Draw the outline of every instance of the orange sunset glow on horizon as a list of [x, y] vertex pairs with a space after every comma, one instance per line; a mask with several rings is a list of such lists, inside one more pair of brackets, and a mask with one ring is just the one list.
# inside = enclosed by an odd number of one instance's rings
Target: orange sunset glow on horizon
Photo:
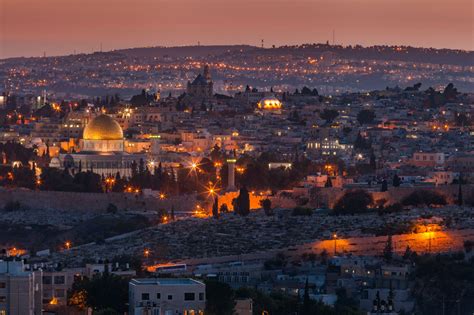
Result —
[[132, 47], [197, 45], [247, 44], [259, 46], [263, 38], [266, 47], [294, 44], [332, 41], [334, 32], [336, 44], [349, 45], [409, 45], [413, 46], [473, 50], [473, 3], [469, 0], [418, 0], [414, 1], [400, 0], [253, 0], [93, 0], [0, 0], [0, 58], [23, 56], [61, 55], [75, 53], [88, 53], [100, 50], [101, 44], [104, 51]]

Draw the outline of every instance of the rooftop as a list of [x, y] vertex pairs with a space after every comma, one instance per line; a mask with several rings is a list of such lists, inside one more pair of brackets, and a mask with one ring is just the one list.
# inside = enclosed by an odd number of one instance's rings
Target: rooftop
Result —
[[142, 278], [138, 279], [132, 279], [130, 283], [136, 285], [154, 285], [152, 284], [161, 285], [204, 285], [203, 283], [189, 278]]

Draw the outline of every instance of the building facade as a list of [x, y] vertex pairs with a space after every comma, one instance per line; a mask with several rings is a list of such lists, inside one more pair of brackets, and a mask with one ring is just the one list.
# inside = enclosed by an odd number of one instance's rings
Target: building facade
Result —
[[103, 114], [96, 117], [88, 123], [84, 129], [80, 152], [75, 153], [60, 154], [58, 161], [52, 160], [51, 166], [56, 167], [73, 169], [77, 171], [81, 170], [84, 171], [91, 170], [98, 174], [106, 176], [114, 176], [118, 172], [123, 176], [130, 176], [133, 162], [138, 163], [141, 159], [146, 160], [146, 153], [135, 153], [131, 154], [126, 152], [122, 129], [118, 123], [108, 115]]
[[129, 315], [203, 315], [205, 307], [205, 284], [201, 282], [191, 279], [180, 278], [148, 278], [144, 279], [132, 279], [129, 284]]
[[40, 270], [36, 271], [29, 271], [24, 264], [23, 261], [2, 261], [0, 264], [0, 315], [38, 315], [42, 314], [42, 273]]

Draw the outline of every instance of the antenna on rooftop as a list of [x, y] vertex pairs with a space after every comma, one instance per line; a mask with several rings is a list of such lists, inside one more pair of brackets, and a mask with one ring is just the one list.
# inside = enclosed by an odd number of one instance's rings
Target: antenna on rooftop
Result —
[[261, 48], [264, 48], [264, 39], [262, 39], [261, 42]]
[[102, 52], [103, 48], [102, 41], [100, 44], [100, 52]]
[[335, 29], [333, 29], [332, 36], [332, 44], [335, 45]]
[[200, 41], [198, 41], [198, 47], [200, 47]]

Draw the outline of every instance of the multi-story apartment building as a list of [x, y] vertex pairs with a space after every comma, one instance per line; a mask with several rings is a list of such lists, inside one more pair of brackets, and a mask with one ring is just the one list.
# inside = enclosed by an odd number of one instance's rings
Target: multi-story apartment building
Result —
[[191, 279], [179, 278], [148, 278], [144, 279], [132, 279], [129, 284], [129, 315], [203, 315], [205, 307], [205, 284], [201, 282]]
[[24, 264], [23, 261], [0, 261], [0, 315], [42, 315], [42, 271], [29, 271]]

